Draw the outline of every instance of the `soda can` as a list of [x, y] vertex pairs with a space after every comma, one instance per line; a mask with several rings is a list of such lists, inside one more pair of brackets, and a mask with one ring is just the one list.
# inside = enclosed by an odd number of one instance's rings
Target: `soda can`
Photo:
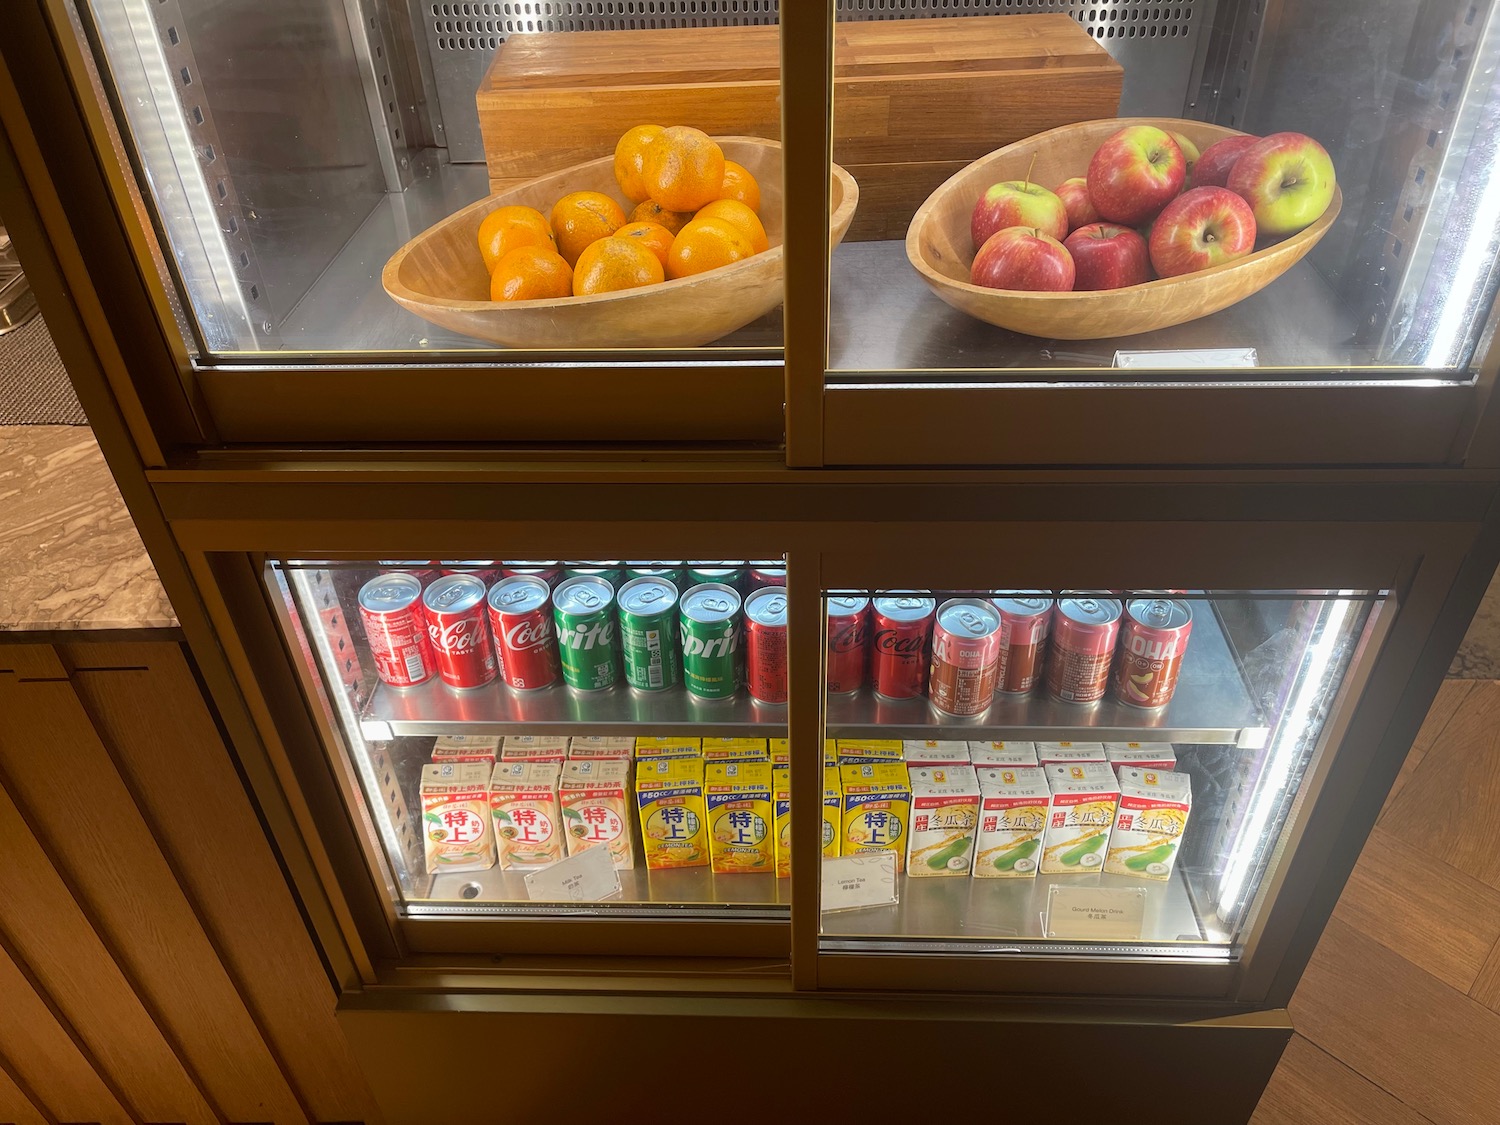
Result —
[[439, 564], [431, 560], [385, 560], [378, 563], [383, 573], [405, 573], [417, 578], [423, 589], [441, 575]]
[[1144, 708], [1164, 707], [1173, 696], [1192, 627], [1192, 613], [1188, 602], [1160, 597], [1134, 598], [1126, 603], [1120, 629], [1119, 644], [1120, 656], [1115, 673], [1115, 696], [1121, 703]]
[[501, 577], [501, 564], [496, 561], [475, 560], [457, 561], [445, 561], [440, 562], [441, 574], [446, 575], [462, 573], [471, 574], [484, 583], [487, 589]]
[[786, 586], [786, 567], [775, 560], [751, 562], [748, 577], [749, 584], [752, 589], [768, 586]]
[[624, 576], [627, 581], [641, 577], [655, 577], [662, 578], [670, 582], [680, 591], [684, 588], [684, 571], [681, 565], [673, 566], [654, 566], [647, 562], [628, 562], [625, 566]]
[[592, 575], [602, 577], [609, 581], [612, 587], [618, 592], [625, 580], [624, 575], [623, 564], [617, 561], [610, 562], [596, 562], [567, 567], [563, 570], [566, 578]]
[[1092, 703], [1102, 698], [1108, 687], [1115, 645], [1119, 630], [1122, 607], [1118, 600], [1103, 596], [1104, 591], [1062, 592], [1053, 610], [1046, 678], [1049, 693], [1063, 702]]
[[611, 688], [617, 680], [614, 588], [605, 580], [596, 576], [581, 576], [564, 580], [553, 590], [553, 614], [556, 627], [562, 676], [568, 686], [584, 692]]
[[630, 580], [620, 587], [617, 597], [620, 645], [625, 681], [635, 690], [649, 692], [662, 691], [676, 686], [682, 681], [682, 664], [677, 645], [676, 617], [678, 592], [673, 584], [661, 578], [648, 576]]
[[498, 668], [485, 610], [486, 587], [472, 575], [456, 574], [438, 578], [423, 592], [422, 601], [429, 640], [440, 677], [451, 687], [464, 689], [481, 687], [496, 678]]
[[872, 603], [871, 679], [876, 693], [887, 698], [901, 699], [918, 697], [925, 693], [929, 668], [931, 636], [937, 602], [924, 591], [892, 591], [877, 594]]
[[864, 683], [867, 659], [869, 598], [851, 593], [834, 593], [826, 596], [827, 622], [827, 656], [826, 689], [829, 694], [847, 694], [858, 690]]
[[501, 565], [501, 576], [506, 577], [518, 575], [530, 575], [544, 580], [553, 591], [563, 579], [562, 569], [557, 562], [507, 561]]
[[679, 620], [684, 682], [689, 693], [700, 699], [712, 700], [732, 697], [737, 690], [741, 599], [734, 589], [725, 584], [699, 584], [687, 590], [681, 597]]
[[426, 682], [432, 675], [436, 666], [420, 608], [422, 585], [417, 577], [409, 573], [393, 572], [369, 580], [359, 589], [358, 602], [361, 618], [379, 679], [392, 687], [407, 687]]
[[966, 717], [982, 714], [991, 704], [1000, 655], [1001, 621], [999, 610], [988, 601], [976, 598], [946, 600], [937, 610], [934, 623], [928, 697], [933, 707], [947, 715]]
[[525, 691], [543, 688], [553, 684], [559, 676], [557, 644], [554, 632], [550, 590], [544, 580], [531, 576], [518, 575], [501, 579], [490, 588], [487, 599], [489, 619], [496, 646], [501, 678], [512, 688]]
[[763, 703], [784, 704], [788, 697], [787, 662], [787, 596], [784, 588], [773, 586], [756, 590], [744, 601], [746, 674], [747, 689], [752, 698]]
[[1044, 676], [1047, 648], [1053, 603], [1050, 591], [1010, 591], [997, 594], [991, 600], [1000, 612], [1002, 623], [1001, 654], [996, 686], [997, 693], [1024, 694], [1031, 692]]
[[745, 584], [745, 573], [741, 568], [714, 564], [710, 562], [688, 562], [684, 579], [689, 586], [718, 583], [730, 586], [743, 597], [746, 591]]

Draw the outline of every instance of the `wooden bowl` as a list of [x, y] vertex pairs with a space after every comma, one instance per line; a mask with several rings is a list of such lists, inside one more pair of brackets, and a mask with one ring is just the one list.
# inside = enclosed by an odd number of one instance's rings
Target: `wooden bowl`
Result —
[[[749, 137], [718, 137], [726, 157], [745, 166], [761, 185], [761, 216], [771, 248], [745, 260], [698, 275], [631, 290], [582, 297], [497, 303], [489, 299], [489, 280], [477, 246], [477, 230], [483, 218], [501, 205], [528, 205], [548, 215], [555, 201], [571, 191], [590, 190], [609, 194], [630, 211], [615, 183], [612, 155], [551, 174], [468, 205], [411, 240], [387, 261], [381, 278], [386, 292], [399, 304], [432, 323], [502, 346], [527, 349], [658, 348], [697, 346], [716, 340], [773, 311], [783, 301], [783, 206], [780, 143]], [[850, 226], [858, 199], [858, 185], [843, 168], [832, 166], [830, 240], [836, 246]]]
[[1024, 179], [1035, 155], [1031, 179], [1053, 189], [1068, 178], [1084, 175], [1093, 153], [1111, 134], [1129, 125], [1147, 124], [1182, 133], [1202, 149], [1222, 138], [1239, 135], [1238, 131], [1187, 119], [1121, 118], [1078, 123], [1050, 130], [1004, 147], [972, 163], [941, 185], [916, 213], [907, 231], [906, 252], [912, 265], [941, 300], [979, 320], [1020, 333], [1051, 339], [1087, 340], [1134, 335], [1180, 324], [1215, 313], [1259, 291], [1293, 266], [1313, 248], [1337, 219], [1343, 195], [1337, 188], [1330, 206], [1312, 226], [1236, 261], [1191, 274], [1113, 290], [1092, 292], [1044, 293], [987, 288], [969, 283], [973, 257], [970, 229], [972, 210], [981, 193], [995, 182]]

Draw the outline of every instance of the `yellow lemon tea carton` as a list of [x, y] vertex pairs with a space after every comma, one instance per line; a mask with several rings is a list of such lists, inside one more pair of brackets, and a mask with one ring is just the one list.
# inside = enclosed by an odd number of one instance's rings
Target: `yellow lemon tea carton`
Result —
[[712, 869], [715, 874], [774, 871], [776, 864], [776, 841], [772, 766], [767, 761], [706, 762], [704, 782]]
[[1103, 866], [1108, 841], [1118, 804], [1119, 788], [1112, 768], [1105, 762], [1084, 761], [1070, 764], [1051, 764], [1044, 768], [1051, 795], [1040, 870], [1044, 874], [1073, 874], [1097, 871]]
[[699, 758], [670, 758], [638, 763], [635, 786], [635, 795], [640, 821], [646, 865], [652, 870], [705, 866], [710, 862], [704, 789], [705, 765]]
[[972, 763], [977, 770], [992, 767], [1036, 767], [1040, 765], [1037, 755], [1036, 743], [1029, 741], [968, 741], [968, 747]]
[[[897, 874], [903, 870], [911, 805], [911, 790], [906, 766], [898, 761], [850, 764], [842, 765], [839, 770], [842, 792], [841, 819], [841, 854], [845, 856], [888, 849], [895, 853]], [[895, 742], [898, 754], [900, 742]]]
[[618, 737], [610, 736], [578, 736], [569, 739], [568, 756], [569, 760], [587, 760], [610, 759], [630, 761], [633, 756], [634, 738], [627, 736]]
[[773, 766], [773, 801], [776, 874], [778, 878], [789, 878], [791, 869], [791, 803], [790, 768], [785, 766]]
[[876, 739], [854, 740], [837, 739], [837, 759], [839, 767], [854, 764], [903, 763], [902, 740], [880, 740]]
[[822, 853], [825, 857], [838, 857], [841, 853], [843, 795], [840, 773], [836, 767], [825, 765], [823, 772], [823, 796]]
[[790, 767], [790, 761], [789, 740], [785, 738], [768, 740], [768, 754], [774, 767]]
[[1080, 762], [1103, 762], [1107, 761], [1102, 742], [1079, 742], [1062, 741], [1058, 742], [1036, 742], [1036, 751], [1039, 763], [1044, 767], [1054, 764], [1068, 764]]
[[911, 813], [906, 862], [908, 877], [968, 876], [973, 862], [981, 795], [979, 781], [971, 765], [910, 766]]
[[524, 761], [562, 764], [568, 759], [569, 739], [565, 737], [531, 736], [505, 736], [501, 753], [501, 761]]
[[705, 763], [712, 762], [753, 761], [769, 763], [768, 740], [752, 738], [721, 738], [707, 737], [702, 740], [702, 757]]
[[683, 758], [702, 758], [702, 738], [666, 737], [652, 737], [642, 736], [636, 738], [634, 744], [636, 760], [641, 761], [652, 761], [660, 759]]
[[577, 760], [564, 763], [559, 783], [559, 801], [567, 846], [567, 854], [571, 856], [597, 846], [606, 847], [616, 869], [627, 870], [634, 867], [634, 855], [627, 811], [630, 763], [618, 760]]
[[1125, 767], [1119, 773], [1120, 799], [1104, 868], [1105, 872], [1157, 880], [1167, 880], [1171, 874], [1191, 807], [1191, 784], [1189, 774], [1170, 771]]
[[566, 846], [558, 797], [558, 786], [563, 767], [556, 763], [518, 761], [497, 763], [490, 778], [489, 798], [499, 865], [503, 869], [544, 867], [565, 857]]
[[438, 737], [435, 742], [431, 757], [432, 763], [455, 762], [477, 762], [493, 764], [499, 756], [500, 736], [453, 735]]
[[837, 768], [839, 764], [838, 757], [836, 740], [830, 739], [824, 739], [823, 764], [824, 768]]
[[1051, 795], [1045, 772], [1036, 766], [985, 767], [977, 771], [981, 789], [978, 838], [973, 873], [975, 878], [1033, 878], [1040, 865], [1043, 835], [1047, 825]]
[[949, 766], [972, 765], [967, 743], [963, 741], [931, 740], [903, 740], [902, 745], [903, 758], [909, 767], [926, 766]]
[[423, 765], [419, 785], [426, 866], [428, 874], [482, 870], [495, 866], [496, 856], [489, 806], [489, 782], [491, 767], [483, 762], [445, 763]]
[[1161, 771], [1173, 771], [1176, 767], [1175, 749], [1171, 743], [1130, 743], [1105, 743], [1106, 757], [1118, 775], [1123, 768], [1147, 769]]

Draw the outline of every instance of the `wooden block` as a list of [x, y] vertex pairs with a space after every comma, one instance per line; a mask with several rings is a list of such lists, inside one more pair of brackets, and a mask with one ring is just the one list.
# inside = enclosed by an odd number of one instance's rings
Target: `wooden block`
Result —
[[1251, 1120], [1251, 1125], [1429, 1125], [1425, 1118], [1299, 1034], [1291, 1040]]

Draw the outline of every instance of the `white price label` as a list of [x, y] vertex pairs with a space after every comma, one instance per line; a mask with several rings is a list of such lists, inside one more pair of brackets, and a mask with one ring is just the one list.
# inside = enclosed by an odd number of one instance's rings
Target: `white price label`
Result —
[[1200, 369], [1258, 368], [1258, 353], [1254, 347], [1135, 351], [1116, 351], [1113, 364], [1114, 368], [1151, 368], [1167, 370]]
[[1115, 888], [1063, 885], [1050, 887], [1045, 932], [1047, 937], [1073, 940], [1138, 941], [1143, 934], [1147, 888]]
[[821, 908], [826, 912], [897, 903], [898, 899], [896, 872], [896, 854], [892, 851], [872, 851], [856, 855], [826, 858], [822, 861], [821, 876], [822, 883]]
[[621, 891], [621, 883], [607, 847], [596, 846], [524, 876], [529, 898], [533, 901], [562, 902], [595, 902], [609, 898]]

